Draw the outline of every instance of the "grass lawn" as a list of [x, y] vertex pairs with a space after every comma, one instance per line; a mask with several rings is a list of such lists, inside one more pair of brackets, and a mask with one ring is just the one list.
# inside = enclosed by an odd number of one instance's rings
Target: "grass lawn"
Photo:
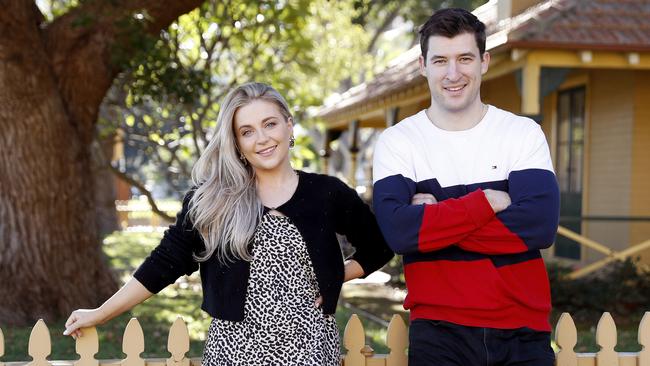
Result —
[[[201, 299], [200, 281], [197, 273], [189, 277], [184, 278], [131, 311], [99, 327], [99, 352], [95, 357], [99, 359], [125, 358], [121, 351], [122, 336], [127, 323], [131, 317], [137, 317], [145, 335], [145, 350], [142, 357], [169, 357], [166, 347], [169, 328], [177, 316], [182, 316], [187, 324], [191, 339], [189, 357], [201, 357], [204, 338], [211, 320], [209, 316], [200, 309]], [[409, 315], [401, 307], [403, 294], [398, 291], [393, 291], [382, 286], [348, 284], [344, 287], [342, 301], [351, 307], [339, 306], [336, 317], [342, 335], [346, 324], [353, 311], [351, 308], [358, 308], [388, 322], [394, 314], [400, 314], [406, 323]], [[159, 240], [162, 234], [156, 233], [115, 233], [104, 240], [104, 249], [112, 265], [123, 282], [127, 280], [132, 272]], [[5, 353], [0, 361], [26, 361], [31, 359], [27, 354], [28, 341], [32, 326], [28, 327], [2, 327], [5, 340]], [[74, 341], [69, 337], [62, 336], [64, 319], [49, 325], [52, 342], [52, 352], [49, 360], [73, 360], [79, 357], [74, 353]], [[639, 319], [629, 319], [618, 328], [619, 347], [615, 348], [619, 351], [632, 352], [641, 350], [637, 340], [637, 326], [643, 314], [639, 314]], [[360, 314], [369, 345], [379, 354], [389, 352], [384, 343], [387, 328], [385, 326]], [[578, 339], [577, 352], [596, 352], [598, 348], [595, 342], [595, 324], [578, 324]], [[555, 325], [559, 314], [553, 314], [551, 323]]]

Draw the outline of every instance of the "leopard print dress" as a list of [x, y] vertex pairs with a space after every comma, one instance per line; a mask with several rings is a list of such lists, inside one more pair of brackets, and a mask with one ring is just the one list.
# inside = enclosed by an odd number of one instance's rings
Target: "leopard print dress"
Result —
[[297, 229], [288, 217], [267, 213], [262, 218], [255, 232], [245, 309], [244, 321], [238, 322], [213, 319], [208, 334], [203, 357], [203, 366], [276, 365], [280, 366], [301, 365], [309, 366], [322, 365], [329, 366], [340, 365], [340, 349], [338, 328], [333, 315], [325, 315], [320, 308], [314, 306], [318, 293], [318, 287], [310, 258], [304, 240]]

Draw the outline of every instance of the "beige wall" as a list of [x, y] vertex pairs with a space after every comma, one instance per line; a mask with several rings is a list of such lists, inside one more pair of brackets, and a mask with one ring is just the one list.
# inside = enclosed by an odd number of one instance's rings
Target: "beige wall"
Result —
[[[586, 215], [621, 216], [629, 216], [631, 205], [631, 184], [632, 170], [631, 151], [634, 121], [635, 80], [633, 71], [592, 70], [590, 74], [589, 90], [590, 100], [586, 102], [590, 109], [590, 121], [587, 133], [591, 150], [586, 158], [589, 167], [586, 183], [590, 187], [585, 198], [588, 202]], [[585, 224], [586, 235], [590, 238], [606, 245], [617, 251], [625, 249], [630, 243], [629, 222], [600, 222], [592, 221]], [[601, 257], [588, 252], [585, 261], [592, 261]]]
[[[632, 169], [630, 199], [630, 215], [650, 217], [650, 71], [636, 71], [634, 75], [635, 87], [633, 133], [632, 144], [632, 158], [631, 165]], [[630, 225], [630, 245], [634, 245], [650, 239], [650, 222], [638, 222]], [[650, 264], [650, 250], [646, 250], [641, 254], [642, 262]]]

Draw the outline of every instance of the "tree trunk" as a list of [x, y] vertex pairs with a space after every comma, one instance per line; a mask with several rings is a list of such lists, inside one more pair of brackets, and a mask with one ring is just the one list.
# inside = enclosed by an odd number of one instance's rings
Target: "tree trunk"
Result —
[[94, 181], [94, 191], [96, 210], [96, 225], [98, 234], [101, 239], [120, 229], [118, 219], [115, 202], [117, 196], [116, 179], [109, 166], [113, 151], [115, 134], [111, 135], [93, 142], [92, 147], [92, 174]]
[[[94, 188], [91, 165], [91, 147], [99, 105], [117, 72], [110, 63], [110, 51], [117, 41], [116, 22], [120, 10], [145, 9], [155, 20], [146, 31], [156, 33], [180, 15], [199, 5], [201, 0], [178, 0], [164, 7], [158, 0], [142, 0], [105, 2], [87, 1], [47, 27], [42, 26], [42, 16], [34, 4], [24, 0], [5, 0], [0, 15], [0, 325], [28, 324], [39, 318], [50, 320], [65, 317], [74, 308], [98, 306], [116, 290], [116, 282], [104, 258], [96, 227]], [[79, 19], [93, 19], [91, 26], [80, 25]]]
[[3, 28], [0, 32], [11, 32], [13, 37], [3, 37], [0, 46], [0, 120], [2, 124], [0, 149], [0, 237], [0, 324], [23, 324], [39, 317], [51, 320], [62, 317], [72, 308], [96, 306], [116, 290], [116, 283], [103, 258], [96, 231], [93, 202], [93, 180], [91, 174], [89, 145], [85, 145], [69, 120], [40, 39], [36, 22], [26, 22], [20, 17], [34, 17], [30, 8], [23, 7], [15, 23]]

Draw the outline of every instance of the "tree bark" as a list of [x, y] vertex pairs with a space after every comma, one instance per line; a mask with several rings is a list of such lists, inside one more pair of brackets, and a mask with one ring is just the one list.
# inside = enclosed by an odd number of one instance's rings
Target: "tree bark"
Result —
[[[116, 22], [131, 12], [145, 10], [153, 20], [144, 30], [155, 34], [179, 16], [199, 5], [203, 0], [190, 0], [167, 2], [157, 0], [109, 1], [87, 1], [44, 28], [42, 16], [35, 5], [23, 0], [5, 0], [0, 15], [0, 325], [32, 323], [37, 318], [52, 320], [63, 317], [76, 308], [97, 306], [116, 290], [116, 282], [103, 256], [96, 229], [94, 192], [91, 165], [91, 148], [99, 106], [112, 81], [120, 70], [110, 63], [111, 50], [123, 41]], [[81, 16], [91, 19], [90, 24], [80, 25]]]
[[113, 152], [115, 135], [113, 134], [103, 138], [98, 137], [91, 146], [91, 164], [92, 174], [94, 181], [94, 188], [96, 224], [97, 231], [100, 239], [105, 237], [120, 229], [115, 203], [117, 194], [116, 181], [110, 168], [110, 162], [108, 162]]

